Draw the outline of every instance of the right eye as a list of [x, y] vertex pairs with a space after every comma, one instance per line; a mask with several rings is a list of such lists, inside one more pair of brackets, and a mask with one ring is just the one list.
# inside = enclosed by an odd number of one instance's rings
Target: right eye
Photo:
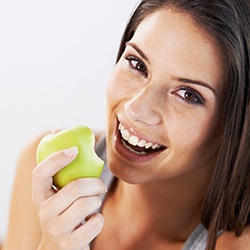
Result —
[[134, 56], [125, 56], [125, 58], [129, 63], [129, 67], [133, 70], [134, 70], [138, 73], [143, 74], [146, 78], [148, 75], [148, 71], [146, 66], [144, 62], [138, 58]]

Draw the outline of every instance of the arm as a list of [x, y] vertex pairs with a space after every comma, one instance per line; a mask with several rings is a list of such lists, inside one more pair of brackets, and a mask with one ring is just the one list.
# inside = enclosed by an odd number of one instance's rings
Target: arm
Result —
[[39, 142], [43, 135], [41, 135], [34, 140], [25, 147], [22, 151], [18, 160], [11, 201], [9, 215], [9, 223], [7, 233], [3, 250], [20, 249], [33, 250], [37, 248], [41, 239], [41, 235], [40, 228], [37, 216], [35, 210], [34, 206], [31, 199], [31, 186], [32, 172], [36, 164], [35, 154], [37, 146]]

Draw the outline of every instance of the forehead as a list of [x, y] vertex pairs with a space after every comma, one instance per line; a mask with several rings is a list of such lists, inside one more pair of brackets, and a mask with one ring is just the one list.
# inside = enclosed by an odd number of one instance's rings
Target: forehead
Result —
[[[162, 46], [169, 42], [173, 46], [174, 44], [178, 45], [179, 44], [184, 47], [189, 47], [189, 51], [195, 46], [197, 50], [197, 45], [202, 45], [198, 47], [203, 47], [213, 53], [218, 54], [219, 52], [219, 48], [214, 38], [207, 32], [199, 26], [189, 14], [166, 7], [165, 9], [161, 9], [150, 14], [144, 18], [140, 24], [139, 24], [134, 36], [133, 39], [137, 38], [143, 40], [150, 36], [151, 39], [144, 40], [148, 42], [151, 40], [151, 43]], [[172, 41], [175, 40], [175, 42]]]
[[209, 82], [221, 82], [224, 77], [224, 70], [223, 59], [214, 38], [208, 33], [199, 27], [189, 14], [178, 11], [178, 12], [169, 8], [168, 8], [154, 12], [146, 17], [139, 25], [132, 39], [130, 40], [138, 45], [149, 58], [159, 66], [165, 67], [164, 70], [166, 70], [166, 65], [173, 72], [178, 75], [183, 73], [188, 77], [197, 77]]

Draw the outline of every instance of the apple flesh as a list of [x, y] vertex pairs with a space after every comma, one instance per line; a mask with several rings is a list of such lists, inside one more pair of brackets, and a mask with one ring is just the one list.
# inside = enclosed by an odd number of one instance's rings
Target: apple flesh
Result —
[[43, 137], [39, 143], [37, 149], [36, 153], [36, 157], [37, 163], [39, 163], [50, 155], [55, 152], [75, 146], [77, 146], [79, 152], [75, 160], [55, 174], [53, 177], [53, 183], [56, 187], [61, 188], [70, 182], [79, 178], [87, 177], [91, 177], [98, 178], [101, 174], [103, 169], [104, 163], [102, 159], [98, 157], [94, 150], [95, 140], [95, 136], [90, 128], [82, 125], [77, 125], [63, 130], [55, 134], [49, 134]]

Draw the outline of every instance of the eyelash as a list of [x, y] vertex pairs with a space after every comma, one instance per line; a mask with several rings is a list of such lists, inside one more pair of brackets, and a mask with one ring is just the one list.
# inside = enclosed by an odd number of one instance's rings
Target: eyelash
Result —
[[[129, 63], [129, 67], [133, 70], [134, 70], [138, 73], [142, 74], [145, 77], [149, 76], [148, 75], [148, 71], [146, 66], [144, 62], [137, 57], [130, 55], [126, 56], [125, 57], [125, 58], [128, 62]], [[135, 62], [135, 65], [132, 63]]]
[[[183, 87], [179, 88], [177, 91], [173, 92], [175, 93], [182, 99], [186, 102], [190, 104], [199, 105], [201, 105], [205, 103], [205, 102], [203, 98], [198, 92], [191, 88], [187, 87]], [[187, 94], [191, 94], [192, 95], [191, 97], [195, 100], [189, 100]], [[183, 91], [183, 95], [182, 95], [179, 93], [177, 93], [181, 91]]]
[[[191, 88], [187, 87], [182, 87], [175, 91], [175, 92], [180, 98], [189, 104], [197, 105], [201, 105], [205, 102], [203, 98], [198, 92]], [[142, 60], [135, 56], [132, 55], [128, 55], [124, 57], [128, 62], [129, 63], [129, 67], [137, 73], [141, 74], [145, 77], [146, 77], [148, 76], [148, 72], [147, 68], [145, 64]], [[189, 94], [193, 95], [194, 99], [195, 100], [188, 100], [187, 96], [186, 95], [189, 91]], [[180, 94], [177, 93], [180, 91], [185, 91], [183, 94], [183, 96]], [[138, 68], [138, 64], [140, 64], [140, 68]], [[132, 63], [135, 62], [135, 65]]]

